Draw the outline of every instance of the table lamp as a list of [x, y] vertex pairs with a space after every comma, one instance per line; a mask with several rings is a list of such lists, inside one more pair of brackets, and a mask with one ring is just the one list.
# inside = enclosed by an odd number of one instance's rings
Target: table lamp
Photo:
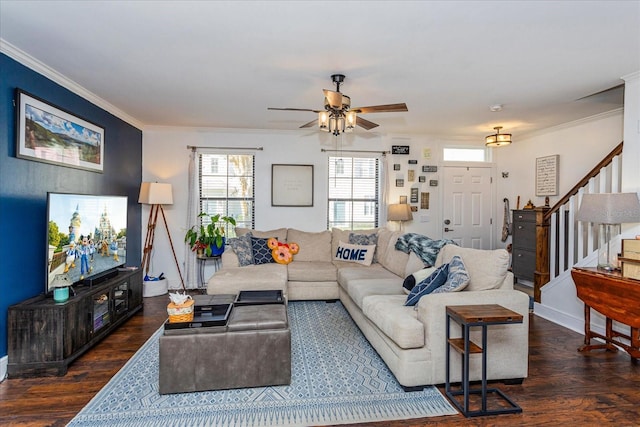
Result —
[[598, 258], [598, 268], [607, 271], [611, 271], [617, 268], [611, 257], [611, 227], [618, 226], [623, 223], [629, 223], [640, 222], [640, 203], [638, 199], [637, 193], [599, 193], [595, 194], [584, 194], [575, 220], [588, 222], [600, 225], [599, 235]]
[[403, 228], [403, 222], [412, 220], [412, 213], [409, 205], [405, 203], [399, 204], [390, 204], [388, 207], [387, 221], [400, 221], [400, 232]]

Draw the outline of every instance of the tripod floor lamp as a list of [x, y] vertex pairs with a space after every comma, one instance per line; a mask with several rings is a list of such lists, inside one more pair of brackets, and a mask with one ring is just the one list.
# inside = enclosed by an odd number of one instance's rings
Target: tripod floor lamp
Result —
[[145, 276], [149, 273], [150, 258], [153, 246], [158, 215], [159, 211], [162, 216], [173, 256], [180, 279], [183, 291], [187, 292], [186, 289], [174, 248], [163, 208], [164, 204], [170, 205], [173, 204], [172, 192], [172, 188], [171, 184], [165, 183], [160, 183], [142, 182], [140, 189], [139, 199], [139, 203], [151, 205], [148, 223], [142, 262], [141, 268], [144, 268]]

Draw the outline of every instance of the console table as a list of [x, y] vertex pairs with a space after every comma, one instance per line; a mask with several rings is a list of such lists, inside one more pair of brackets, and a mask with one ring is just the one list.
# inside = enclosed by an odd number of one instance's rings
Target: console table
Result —
[[[488, 388], [486, 375], [487, 365], [487, 327], [493, 325], [523, 323], [523, 315], [496, 304], [486, 304], [484, 305], [470, 305], [446, 306], [446, 337], [447, 341], [446, 354], [446, 369], [445, 392], [453, 404], [467, 417], [513, 413], [519, 413], [523, 410], [502, 392], [496, 388]], [[461, 354], [462, 361], [461, 390], [452, 390], [450, 382], [450, 347]], [[471, 389], [469, 374], [469, 359], [471, 354], [482, 354], [482, 379], [481, 388]], [[487, 397], [489, 393], [494, 393], [501, 398], [508, 405], [493, 409], [489, 409], [487, 403]], [[482, 332], [482, 342], [481, 347], [470, 340], [470, 327], [480, 327]], [[450, 338], [450, 323], [451, 319], [461, 325], [462, 338]], [[481, 394], [481, 409], [470, 410], [470, 394]], [[461, 404], [455, 396], [464, 396]]]
[[[618, 272], [610, 272], [599, 270], [595, 268], [580, 268], [574, 267], [571, 273], [577, 291], [577, 295], [584, 303], [585, 338], [584, 343], [578, 350], [582, 352], [597, 349], [604, 349], [615, 352], [618, 346], [624, 349], [634, 360], [640, 358], [640, 281], [624, 277]], [[591, 330], [590, 313], [592, 308], [606, 317], [606, 334], [602, 335]], [[630, 335], [612, 329], [614, 320], [630, 327]], [[600, 338], [606, 342], [603, 344], [591, 344], [591, 338]], [[628, 342], [623, 342], [619, 338], [624, 338]]]

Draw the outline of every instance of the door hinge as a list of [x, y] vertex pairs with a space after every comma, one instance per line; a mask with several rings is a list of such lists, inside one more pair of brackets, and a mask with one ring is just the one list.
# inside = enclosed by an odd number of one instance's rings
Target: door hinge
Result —
[[490, 218], [490, 225], [492, 225], [493, 221], [492, 223], [492, 218]]
[[491, 176], [490, 178], [490, 184], [494, 183], [493, 182], [493, 178]]

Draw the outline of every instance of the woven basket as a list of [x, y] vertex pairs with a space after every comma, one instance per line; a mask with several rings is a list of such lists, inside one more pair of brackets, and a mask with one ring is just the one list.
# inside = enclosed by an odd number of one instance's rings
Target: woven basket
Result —
[[181, 304], [177, 305], [172, 302], [167, 306], [168, 317], [170, 323], [189, 322], [193, 320], [194, 316], [194, 299], [189, 299]]

